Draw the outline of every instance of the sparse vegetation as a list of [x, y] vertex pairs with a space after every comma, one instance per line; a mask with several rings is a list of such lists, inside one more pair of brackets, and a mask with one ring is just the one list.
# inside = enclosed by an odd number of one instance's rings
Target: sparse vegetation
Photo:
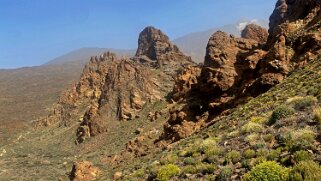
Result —
[[240, 152], [234, 150], [232, 151], [228, 153], [227, 153], [226, 157], [226, 161], [229, 162], [231, 162], [235, 164], [236, 163], [240, 161], [241, 157], [241, 156]]
[[272, 125], [276, 123], [279, 119], [285, 118], [289, 116], [294, 114], [295, 112], [295, 111], [292, 107], [284, 105], [280, 105], [282, 106], [277, 107], [273, 112], [269, 121], [269, 124]]
[[321, 176], [321, 168], [319, 164], [315, 162], [311, 161], [302, 161], [293, 167], [293, 169], [290, 173], [289, 180], [292, 181], [313, 181], [320, 180]]
[[232, 168], [230, 167], [232, 166], [226, 166], [222, 168], [220, 173], [217, 178], [217, 181], [226, 181], [230, 179], [233, 172]]
[[302, 161], [307, 161], [312, 159], [312, 155], [307, 151], [302, 150], [295, 152], [293, 158], [294, 156], [294, 160], [297, 164], [298, 163]]
[[157, 175], [157, 179], [160, 181], [166, 181], [170, 179], [172, 177], [179, 174], [180, 172], [180, 168], [177, 166], [172, 164], [168, 164], [163, 166], [158, 170]]
[[303, 110], [314, 105], [318, 102], [318, 99], [313, 96], [308, 96], [304, 97], [294, 97], [287, 100], [288, 104], [292, 105], [294, 109], [299, 110]]
[[313, 110], [314, 118], [319, 124], [321, 124], [321, 107], [317, 107]]
[[241, 129], [243, 133], [258, 133], [262, 131], [263, 130], [263, 126], [261, 124], [253, 122], [250, 122], [248, 123], [241, 128], [243, 129]]
[[256, 166], [248, 173], [244, 176], [244, 180], [247, 181], [286, 181], [288, 177], [289, 173], [289, 169], [285, 168], [281, 166], [277, 163], [273, 161], [266, 161], [268, 162], [264, 162]]
[[243, 152], [243, 157], [247, 159], [251, 159], [251, 158], [255, 157], [256, 154], [254, 150], [250, 149], [246, 150]]
[[293, 130], [289, 133], [288, 133], [289, 135], [287, 139], [286, 144], [291, 151], [297, 151], [307, 149], [312, 149], [314, 148], [315, 134], [313, 131], [307, 128], [303, 129], [293, 131]]

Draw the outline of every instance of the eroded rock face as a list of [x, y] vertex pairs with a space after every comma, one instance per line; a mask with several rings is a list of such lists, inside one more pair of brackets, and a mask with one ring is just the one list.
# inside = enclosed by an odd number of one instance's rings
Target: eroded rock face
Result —
[[199, 66], [188, 66], [174, 78], [175, 80], [173, 91], [173, 98], [175, 101], [179, 101], [189, 96], [189, 94], [193, 87], [194, 86], [197, 84], [198, 80], [198, 76], [200, 75], [201, 71], [201, 67]]
[[136, 53], [135, 60], [140, 62], [150, 64], [156, 67], [161, 67], [165, 64], [166, 64], [170, 61], [175, 61], [182, 62], [187, 61], [191, 62], [191, 58], [183, 54], [176, 45], [173, 45], [170, 41], [168, 36], [166, 35], [160, 30], [153, 27], [147, 27], [140, 33], [138, 43], [138, 48]]
[[[148, 26], [140, 35], [139, 40], [139, 47], [137, 51], [137, 56], [132, 59], [126, 58], [119, 58], [114, 54], [110, 52], [106, 52], [100, 56], [92, 57], [89, 62], [85, 67], [78, 83], [69, 90], [62, 94], [60, 100], [54, 108], [53, 113], [47, 117], [37, 122], [37, 126], [49, 126], [58, 122], [60, 126], [71, 126], [80, 121], [77, 131], [77, 139], [76, 143], [83, 143], [87, 138], [96, 136], [107, 132], [112, 129], [113, 121], [129, 121], [140, 118], [142, 110], [147, 104], [152, 104], [158, 101], [166, 99], [166, 95], [173, 89], [174, 76], [178, 71], [186, 66], [190, 66], [195, 65], [190, 58], [182, 54], [175, 45], [170, 44], [168, 37], [159, 30]], [[153, 60], [148, 63], [139, 61], [141, 57], [147, 57]]]
[[246, 26], [244, 30], [242, 30], [241, 35], [242, 38], [251, 39], [256, 41], [262, 44], [266, 43], [266, 42], [268, 38], [268, 31], [260, 26], [255, 24], [250, 24]]
[[240, 79], [242, 77], [243, 71], [242, 69], [235, 65], [239, 63], [242, 64], [242, 57], [258, 47], [257, 41], [240, 38], [236, 38], [225, 33], [220, 31], [213, 34], [209, 41], [207, 48], [204, 65], [200, 79], [200, 91], [208, 96], [213, 97], [214, 94], [218, 96], [232, 88]]
[[276, 29], [277, 27], [278, 26], [284, 23], [292, 23], [299, 20], [309, 19], [314, 16], [310, 14], [315, 12], [317, 7], [321, 4], [321, 0], [278, 0], [276, 4], [275, 8], [271, 16], [270, 17], [270, 25], [269, 23], [270, 29], [269, 27], [270, 38], [275, 37], [278, 33]]
[[71, 174], [71, 180], [74, 181], [87, 181], [96, 180], [98, 176], [99, 176], [101, 172], [99, 168], [95, 167], [94, 167], [92, 163], [87, 161], [83, 161], [79, 162], [75, 162], [72, 169]]
[[[181, 97], [187, 100], [180, 108], [174, 108], [170, 113], [171, 116], [164, 126], [164, 131], [159, 140], [163, 140], [176, 141], [186, 137], [208, 125], [223, 112], [245, 102], [248, 97], [255, 97], [267, 91], [272, 87], [282, 82], [291, 71], [303, 66], [309, 61], [314, 60], [321, 52], [321, 25], [318, 23], [321, 19], [320, 1], [314, 0], [279, 0], [273, 13], [271, 19], [268, 39], [266, 44], [267, 33], [260, 32], [259, 28], [250, 25], [243, 33], [243, 38], [236, 38], [220, 31], [213, 34], [208, 44], [204, 65], [199, 76], [197, 78], [197, 83], [193, 85], [194, 89], [189, 93], [187, 98], [183, 93]], [[180, 96], [179, 94], [175, 99], [179, 100]]]

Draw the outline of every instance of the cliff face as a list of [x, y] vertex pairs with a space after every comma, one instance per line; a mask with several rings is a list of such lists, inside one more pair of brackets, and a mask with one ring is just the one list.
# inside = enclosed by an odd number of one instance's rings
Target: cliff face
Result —
[[138, 43], [138, 48], [134, 60], [142, 63], [149, 64], [155, 67], [160, 67], [165, 66], [173, 62], [179, 63], [188, 62], [192, 62], [191, 58], [183, 54], [176, 45], [174, 45], [170, 42], [169, 37], [160, 30], [153, 27], [147, 27], [140, 33]]
[[[170, 92], [174, 81], [172, 77], [178, 70], [185, 66], [194, 64], [189, 57], [182, 54], [175, 45], [171, 44], [168, 37], [159, 30], [148, 26], [140, 35], [139, 40], [139, 47], [136, 55], [133, 59], [125, 58], [119, 58], [111, 52], [107, 52], [98, 57], [92, 57], [90, 61], [85, 67], [78, 83], [68, 91], [62, 95], [52, 114], [38, 122], [36, 126], [48, 126], [58, 122], [60, 126], [71, 126], [80, 122], [77, 132], [77, 143], [83, 142], [86, 138], [99, 135], [108, 131], [108, 124], [114, 121], [129, 121], [141, 117], [142, 108], [161, 100], [165, 100], [166, 95]], [[141, 60], [147, 57], [151, 60], [147, 63]]]
[[268, 37], [268, 31], [265, 29], [255, 24], [250, 24], [246, 26], [244, 30], [242, 30], [241, 35], [242, 38], [250, 39], [258, 41], [258, 42], [263, 44], [267, 41]]
[[208, 43], [204, 64], [200, 75], [196, 75], [197, 82], [193, 86], [194, 88], [189, 90], [189, 97], [184, 97], [183, 108], [177, 108], [172, 110], [170, 119], [164, 126], [164, 132], [160, 140], [165, 140], [176, 141], [185, 137], [213, 123], [214, 118], [234, 107], [245, 102], [248, 97], [255, 97], [265, 92], [274, 86], [282, 82], [287, 76], [291, 72], [297, 68], [301, 67], [317, 57], [320, 53], [321, 48], [320, 19], [320, 1], [310, 0], [312, 1], [294, 0], [289, 1], [281, 0], [276, 3], [276, 8], [270, 18], [269, 38], [263, 29], [255, 25], [250, 25], [242, 32], [243, 38], [237, 38], [220, 31], [213, 34]]

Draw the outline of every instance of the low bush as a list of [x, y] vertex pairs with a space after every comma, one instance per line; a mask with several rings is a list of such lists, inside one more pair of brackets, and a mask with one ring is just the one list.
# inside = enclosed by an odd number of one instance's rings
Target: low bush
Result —
[[281, 149], [277, 148], [279, 149], [270, 150], [267, 156], [267, 159], [271, 161], [273, 161], [279, 158], [279, 157], [281, 153]]
[[248, 135], [245, 139], [245, 141], [250, 142], [248, 143], [252, 146], [255, 146], [260, 139], [260, 135], [256, 133]]
[[314, 149], [315, 133], [311, 130], [307, 128], [303, 129], [297, 130], [296, 131], [292, 131], [290, 134], [290, 138], [287, 139], [286, 145], [289, 149], [289, 150], [293, 152], [301, 150], [310, 149]]
[[277, 163], [273, 161], [266, 161], [256, 166], [249, 172], [244, 176], [244, 180], [247, 181], [286, 181], [288, 177], [289, 173], [289, 169], [285, 168], [281, 166]]
[[180, 168], [175, 165], [171, 164], [168, 164], [163, 166], [158, 170], [157, 175], [157, 180], [162, 181], [166, 181], [173, 177], [174, 176], [178, 175], [180, 172]]
[[227, 153], [225, 158], [226, 160], [226, 162], [231, 162], [235, 164], [236, 163], [240, 161], [241, 160], [241, 156], [240, 152], [234, 150], [232, 151], [228, 153]]
[[247, 159], [251, 159], [251, 158], [255, 157], [256, 154], [254, 150], [250, 149], [246, 150], [243, 152], [243, 157]]
[[217, 166], [213, 164], [205, 164], [204, 163], [196, 165], [196, 170], [197, 168], [198, 173], [201, 173], [205, 175], [206, 174], [210, 174], [214, 173], [214, 172], [217, 168]]
[[241, 132], [244, 133], [257, 133], [262, 132], [262, 131], [264, 128], [261, 124], [252, 122], [250, 122], [246, 124], [241, 128]]
[[272, 125], [276, 123], [276, 121], [277, 121], [281, 119], [285, 118], [294, 114], [295, 112], [295, 111], [292, 107], [284, 105], [280, 105], [282, 106], [277, 107], [273, 112], [270, 118], [268, 123], [270, 124], [268, 125]]
[[216, 162], [216, 160], [220, 157], [218, 156], [222, 156], [224, 152], [224, 151], [221, 147], [217, 146], [212, 146], [214, 147], [209, 148], [206, 150], [205, 151], [205, 158], [208, 162], [212, 163]]
[[178, 156], [175, 154], [170, 154], [166, 156], [161, 158], [160, 161], [160, 162], [162, 165], [169, 164], [173, 164], [178, 160]]
[[294, 153], [293, 158], [294, 156], [294, 161], [297, 163], [303, 161], [307, 161], [312, 159], [312, 155], [307, 151], [301, 150], [302, 151], [298, 151]]
[[230, 180], [231, 177], [233, 172], [232, 168], [230, 166], [226, 166], [222, 168], [220, 173], [216, 179], [218, 181], [225, 181]]
[[286, 101], [291, 105], [292, 105], [294, 109], [299, 110], [304, 110], [306, 108], [310, 107], [314, 105], [318, 102], [318, 99], [312, 96], [308, 96], [304, 97], [297, 97], [291, 98], [288, 100]]
[[321, 168], [319, 164], [315, 162], [311, 161], [302, 161], [293, 167], [292, 171], [290, 172], [289, 179], [291, 181], [315, 181], [320, 180], [321, 176]]
[[196, 162], [195, 158], [191, 157], [188, 157], [184, 159], [184, 164], [187, 165], [195, 165], [196, 163]]
[[250, 121], [251, 122], [260, 124], [264, 124], [269, 120], [267, 118], [263, 117], [252, 117]]
[[321, 123], [321, 107], [318, 107], [313, 110], [314, 116], [314, 120], [318, 122], [320, 125]]

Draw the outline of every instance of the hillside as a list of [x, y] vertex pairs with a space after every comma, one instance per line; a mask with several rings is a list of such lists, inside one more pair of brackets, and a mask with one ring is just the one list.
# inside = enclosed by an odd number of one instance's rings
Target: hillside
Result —
[[109, 51], [97, 56], [92, 56], [84, 67], [80, 77], [74, 84], [60, 94], [58, 100], [50, 106], [47, 113], [39, 111], [40, 118], [32, 121], [27, 128], [16, 134], [11, 141], [0, 144], [0, 177], [4, 180], [71, 180], [76, 181], [99, 180], [153, 180], [157, 181], [178, 180], [206, 180], [225, 181], [229, 180], [288, 181], [319, 180], [321, 176], [321, 137], [320, 133], [321, 125], [321, 2], [317, 0], [296, 0], [290, 1], [278, 0], [270, 17], [269, 30], [252, 23], [246, 26], [239, 37], [217, 30], [207, 40], [203, 64], [197, 64], [173, 43], [165, 33], [154, 27], [147, 27], [139, 34], [137, 51], [133, 57], [121, 57]]
[[[296, 171], [301, 173], [312, 180], [317, 180], [319, 173], [309, 172], [308, 169], [320, 172], [320, 167], [314, 165], [320, 165], [321, 144], [320, 146], [320, 116], [321, 96], [320, 92], [321, 84], [321, 56], [302, 69], [292, 72], [290, 76], [282, 83], [276, 86], [267, 92], [255, 98], [248, 99], [248, 103], [229, 110], [221, 116], [214, 119], [212, 124], [207, 128], [196, 134], [176, 144], [169, 150], [159, 155], [158, 159], [153, 159], [143, 164], [139, 162], [132, 166], [130, 170], [137, 166], [140, 169], [133, 169], [136, 171], [127, 172], [124, 180], [137, 180], [146, 178], [146, 175], [155, 176], [161, 172], [161, 170], [172, 165], [180, 171], [172, 180], [216, 180], [229, 180], [230, 177], [240, 181], [240, 175], [243, 175], [257, 165], [266, 161], [273, 161], [277, 162], [281, 165], [280, 170], [293, 167], [292, 176]], [[138, 165], [145, 165], [141, 167]]]

